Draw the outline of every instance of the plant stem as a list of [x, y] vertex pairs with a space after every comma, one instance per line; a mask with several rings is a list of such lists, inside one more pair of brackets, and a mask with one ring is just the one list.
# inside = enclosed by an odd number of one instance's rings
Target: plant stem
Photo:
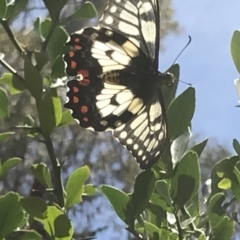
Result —
[[23, 58], [24, 56], [25, 54], [26, 56], [26, 53], [22, 47], [20, 45], [13, 34], [10, 28], [9, 27], [7, 20], [0, 20], [0, 22], [3, 27], [9, 38], [13, 44], [14, 46]]
[[57, 18], [52, 21], [50, 29], [45, 39], [45, 40], [42, 45], [41, 52], [42, 52], [46, 51], [47, 47], [48, 44], [52, 36], [56, 26], [57, 26], [58, 21], [59, 17], [59, 15]]
[[43, 136], [45, 140], [45, 144], [47, 148], [50, 159], [52, 164], [55, 180], [55, 184], [54, 193], [56, 194], [58, 201], [59, 206], [62, 208], [64, 207], [64, 193], [63, 186], [61, 178], [61, 167], [59, 162], [55, 155], [55, 154], [52, 142], [50, 136]]
[[183, 232], [181, 227], [179, 218], [177, 214], [176, 210], [175, 208], [175, 213], [174, 213], [176, 220], [177, 227], [178, 231], [178, 234], [179, 240], [183, 240]]
[[1, 59], [0, 60], [0, 64], [5, 68], [11, 73], [15, 76], [21, 81], [22, 81], [23, 85], [24, 83], [24, 79], [18, 74], [16, 70], [9, 65], [5, 60]]

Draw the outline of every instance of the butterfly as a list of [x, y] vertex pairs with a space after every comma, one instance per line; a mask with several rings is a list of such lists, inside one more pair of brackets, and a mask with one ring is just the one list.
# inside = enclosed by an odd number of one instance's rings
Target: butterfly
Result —
[[69, 40], [66, 44], [72, 48], [64, 57], [66, 65], [66, 72], [72, 79], [67, 83], [68, 89], [67, 95], [68, 101], [64, 106], [72, 111], [72, 115], [79, 123], [81, 127], [97, 131], [104, 131], [111, 130], [120, 143], [126, 147], [136, 159], [142, 169], [150, 168], [158, 161], [164, 149], [167, 137], [166, 114], [161, 89], [162, 85], [167, 84], [172, 85], [174, 78], [171, 73], [162, 73], [158, 71], [159, 37], [160, 26], [159, 5], [158, 0], [109, 0], [97, 27], [85, 28], [71, 35]]

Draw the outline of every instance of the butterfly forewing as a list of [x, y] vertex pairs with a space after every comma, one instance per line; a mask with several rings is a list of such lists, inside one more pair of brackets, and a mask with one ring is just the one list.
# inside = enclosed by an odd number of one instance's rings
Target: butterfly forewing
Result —
[[143, 50], [143, 51], [153, 62], [157, 59], [158, 51], [159, 51], [157, 42], [159, 38], [156, 33], [159, 31], [157, 29], [159, 25], [158, 21], [159, 21], [158, 17], [156, 14], [156, 0], [141, 0], [143, 1], [135, 0], [109, 0], [107, 6], [100, 21], [100, 24], [105, 27], [108, 27], [115, 31], [120, 33], [127, 37], [134, 43]]

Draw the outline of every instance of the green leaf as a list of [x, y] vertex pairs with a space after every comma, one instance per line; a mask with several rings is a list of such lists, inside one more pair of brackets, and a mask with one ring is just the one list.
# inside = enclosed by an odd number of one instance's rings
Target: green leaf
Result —
[[9, 116], [8, 107], [8, 99], [6, 91], [2, 88], [0, 86], [0, 119], [3, 118], [7, 117]]
[[67, 110], [63, 112], [61, 121], [58, 126], [58, 127], [66, 125], [70, 125], [68, 124], [72, 123], [73, 119], [71, 113], [71, 111], [69, 110]]
[[2, 171], [0, 172], [0, 176], [1, 176], [11, 169], [18, 165], [22, 160], [20, 159], [22, 158], [18, 158], [17, 157], [9, 159], [2, 164]]
[[37, 63], [36, 66], [36, 70], [37, 68], [40, 72], [44, 66], [48, 63], [48, 59], [46, 55], [46, 53], [40, 52], [35, 51], [34, 53], [35, 59]]
[[172, 204], [172, 200], [170, 196], [169, 189], [167, 182], [164, 180], [158, 180], [155, 185], [155, 188], [157, 192], [166, 202], [170, 207]]
[[7, 84], [9, 88], [10, 93], [12, 94], [16, 94], [25, 89], [25, 87], [23, 81], [22, 81], [17, 77], [10, 73], [4, 73], [1, 79], [0, 80], [0, 84]]
[[137, 176], [134, 186], [134, 190], [130, 198], [130, 200], [129, 204], [131, 205], [133, 212], [133, 217], [136, 219], [145, 209], [148, 203], [154, 188], [155, 184], [155, 176], [153, 171], [149, 170], [142, 172]]
[[11, 1], [9, 5], [8, 3], [7, 11], [5, 15], [6, 20], [7, 19], [15, 17], [25, 8], [28, 2], [28, 0], [14, 0], [16, 1]]
[[[68, 47], [65, 46], [66, 41], [67, 43], [68, 35], [67, 33], [62, 27], [58, 26], [54, 29], [51, 39], [49, 41], [47, 48], [49, 54], [49, 58], [52, 65], [53, 66], [54, 66], [54, 62], [56, 65], [55, 68], [61, 64], [61, 63], [62, 55], [67, 51]], [[43, 37], [46, 38], [51, 28], [51, 25], [52, 23], [50, 19], [45, 19], [41, 24], [41, 32]], [[57, 58], [59, 55], [61, 58], [60, 60], [60, 57], [57, 63], [56, 63], [55, 62]], [[58, 75], [61, 76], [61, 74]], [[56, 72], [54, 73], [57, 74]]]
[[29, 214], [33, 217], [35, 217], [41, 219], [45, 219], [47, 216], [47, 204], [46, 204], [44, 199], [37, 197], [26, 197], [21, 199], [20, 202], [23, 207], [27, 212]]
[[54, 20], [59, 18], [60, 13], [62, 9], [65, 5], [67, 2], [67, 0], [58, 0], [56, 4], [56, 1], [54, 0], [43, 0], [44, 3], [49, 12], [51, 19], [53, 19]]
[[6, 133], [1, 133], [0, 136], [0, 142], [5, 140], [9, 138], [11, 136], [15, 134], [14, 132], [4, 132]]
[[63, 60], [62, 55], [58, 55], [54, 60], [52, 65], [52, 69], [51, 76], [53, 79], [61, 78], [65, 76], [66, 76], [65, 69], [65, 64]]
[[19, 195], [15, 193], [11, 192], [10, 192], [5, 195], [1, 197], [0, 198], [0, 237], [2, 238], [9, 234], [10, 233], [19, 226], [24, 216], [23, 214], [23, 210], [19, 202]]
[[[156, 204], [154, 205], [158, 206], [166, 212], [173, 213], [173, 207], [172, 203], [170, 206], [168, 203], [161, 195], [156, 193], [152, 193], [152, 194], [150, 199], [151, 203]], [[156, 214], [155, 211], [154, 214]], [[149, 204], [148, 207], [149, 209]]]
[[32, 65], [31, 61], [26, 58], [24, 62], [24, 63], [25, 83], [31, 94], [37, 101], [40, 101], [42, 94], [43, 87], [43, 83], [42, 78], [38, 70]]
[[82, 201], [83, 185], [85, 181], [89, 178], [90, 172], [89, 168], [86, 166], [85, 166], [75, 170], [70, 176], [68, 179], [66, 187], [66, 206], [64, 207], [68, 208], [72, 206], [77, 203], [81, 202]]
[[33, 164], [30, 169], [32, 174], [33, 174], [36, 179], [45, 187], [47, 188], [51, 188], [52, 186], [51, 177], [50, 172], [48, 168], [44, 163], [39, 163], [41, 164]]
[[221, 189], [227, 190], [227, 189], [231, 188], [231, 180], [227, 178], [223, 178], [223, 180], [222, 178], [218, 184], [218, 187]]
[[121, 191], [113, 187], [105, 185], [103, 185], [102, 187], [101, 185], [101, 190], [105, 196], [106, 196], [113, 207], [118, 216], [125, 222], [127, 223], [127, 218], [126, 214], [127, 206], [129, 199], [128, 195]]
[[195, 145], [191, 148], [191, 150], [196, 152], [198, 155], [199, 158], [204, 149], [208, 141], [208, 138], [203, 141]]
[[[24, 234], [23, 235], [20, 239], [21, 240], [42, 240], [42, 237], [37, 231], [33, 230], [24, 230]], [[23, 232], [21, 229], [21, 233]]]
[[235, 150], [239, 157], [240, 157], [240, 146], [239, 142], [235, 139], [233, 139], [233, 146]]
[[231, 53], [233, 61], [236, 67], [238, 72], [240, 73], [240, 32], [239, 30], [235, 30], [237, 31], [234, 31], [231, 41]]
[[210, 198], [207, 211], [208, 211], [208, 213], [210, 224], [212, 228], [213, 235], [212, 239], [217, 240], [229, 240], [233, 234], [234, 230], [233, 221], [228, 218], [225, 213], [222, 207], [223, 202], [225, 201], [225, 197], [223, 193], [219, 193], [214, 195]]
[[176, 166], [174, 170], [172, 179], [171, 180], [171, 194], [172, 198], [174, 201], [175, 205], [179, 208], [183, 207], [186, 202], [192, 199], [197, 193], [199, 187], [200, 179], [200, 172], [199, 168], [198, 157], [196, 153], [192, 151], [190, 151], [186, 154], [185, 154], [178, 164]]
[[195, 92], [194, 88], [190, 87], [175, 99], [171, 104], [168, 109], [167, 115], [168, 123], [169, 135], [171, 140], [174, 140], [184, 132], [190, 124], [192, 118], [195, 110]]
[[56, 126], [58, 126], [61, 120], [62, 116], [62, 109], [60, 100], [58, 96], [57, 95], [57, 90], [55, 89], [49, 89], [49, 91], [45, 96], [42, 101], [39, 102], [39, 116], [42, 132], [45, 136], [49, 136], [52, 132]]
[[91, 184], [88, 184], [84, 186], [83, 191], [84, 195], [93, 196], [91, 195], [96, 195], [98, 192], [97, 187], [95, 187], [95, 186]]
[[76, 11], [71, 17], [71, 19], [86, 18], [93, 18], [97, 16], [97, 11], [95, 7], [91, 2], [87, 1], [86, 3], [81, 6], [81, 8]]
[[4, 18], [5, 14], [7, 10], [7, 1], [5, 0], [0, 0], [0, 19]]
[[[155, 225], [150, 222], [144, 221], [144, 225], [145, 229], [152, 237], [157, 235], [159, 238], [159, 235], [160, 229]], [[154, 239], [156, 239], [155, 237]]]
[[42, 222], [45, 230], [50, 236], [57, 240], [68, 240], [72, 239], [73, 233], [73, 227], [70, 221], [67, 217], [61, 210], [54, 206], [48, 206], [47, 213], [47, 218], [43, 219], [34, 218], [38, 221], [41, 222]]
[[42, 237], [37, 231], [33, 230], [21, 230], [21, 234], [22, 233], [24, 232], [23, 236], [21, 236], [20, 240], [42, 240]]

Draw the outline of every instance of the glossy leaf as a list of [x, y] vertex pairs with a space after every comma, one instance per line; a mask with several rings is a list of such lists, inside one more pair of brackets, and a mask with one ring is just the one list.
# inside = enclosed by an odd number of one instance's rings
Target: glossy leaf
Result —
[[209, 209], [207, 209], [211, 227], [212, 227], [213, 235], [212, 239], [217, 240], [229, 240], [233, 234], [234, 230], [233, 223], [233, 221], [228, 218], [225, 213], [222, 207], [223, 201], [224, 203], [225, 198], [223, 193], [219, 193], [212, 196], [209, 201], [208, 208]]
[[195, 145], [190, 149], [193, 151], [195, 151], [198, 155], [198, 157], [200, 157], [202, 152], [203, 152], [204, 149], [208, 141], [208, 139], [205, 139], [205, 140]]
[[96, 195], [98, 192], [97, 186], [96, 188], [95, 186], [91, 184], [88, 184], [84, 186], [83, 191], [84, 194], [89, 196]]
[[0, 87], [0, 119], [3, 118], [7, 117], [9, 116], [8, 107], [8, 100], [7, 93], [4, 89]]
[[62, 116], [62, 109], [60, 100], [57, 94], [57, 90], [55, 89], [49, 89], [49, 91], [45, 96], [41, 102], [40, 100], [39, 107], [39, 116], [42, 132], [42, 133], [46, 136], [50, 135], [56, 126], [58, 126], [61, 120]]
[[240, 73], [240, 31], [238, 30], [236, 30], [233, 34], [231, 41], [231, 52], [232, 58], [236, 67], [238, 72]]
[[234, 149], [240, 158], [240, 146], [239, 142], [235, 139], [233, 141], [233, 145]]
[[113, 187], [105, 185], [103, 185], [102, 187], [101, 185], [101, 190], [105, 196], [106, 196], [113, 207], [118, 216], [125, 222], [127, 223], [127, 218], [126, 213], [127, 215], [126, 209], [127, 211], [127, 205], [129, 201], [129, 196], [123, 192]]
[[170, 196], [169, 187], [166, 181], [162, 180], [158, 180], [155, 185], [155, 188], [157, 192], [166, 202], [170, 207], [172, 204], [172, 200]]
[[44, 219], [34, 218], [38, 221], [42, 222], [45, 230], [51, 237], [54, 237], [54, 239], [68, 240], [72, 239], [73, 233], [73, 227], [70, 221], [67, 217], [61, 210], [54, 206], [48, 206], [47, 213], [47, 218]]
[[176, 163], [181, 159], [185, 152], [187, 148], [189, 140], [191, 136], [191, 133], [190, 128], [187, 128], [183, 133], [172, 142], [170, 150], [171, 152], [173, 167], [175, 167]]
[[41, 163], [39, 164], [33, 164], [31, 167], [31, 172], [34, 176], [43, 186], [47, 188], [51, 188], [52, 186], [51, 177], [50, 172], [48, 168], [45, 163]]
[[16, 166], [22, 161], [21, 158], [20, 158], [14, 157], [16, 158], [12, 158], [7, 160], [3, 163], [2, 164], [2, 170], [1, 168], [0, 176], [4, 175], [5, 173]]
[[57, 5], [55, 0], [43, 0], [44, 3], [49, 12], [51, 19], [58, 19], [61, 11], [63, 7], [64, 7], [67, 2], [67, 0], [58, 0]]
[[29, 214], [33, 217], [34, 217], [38, 218], [43, 219], [47, 218], [47, 204], [46, 204], [44, 199], [37, 197], [26, 197], [21, 199], [20, 202], [23, 207], [27, 212]]
[[171, 180], [171, 194], [172, 198], [174, 201], [175, 205], [179, 208], [183, 207], [186, 202], [193, 198], [197, 193], [199, 187], [200, 181], [200, 172], [198, 160], [198, 157], [196, 153], [192, 151], [190, 151], [186, 154], [185, 154], [178, 164], [176, 166], [174, 170], [172, 179]]
[[134, 190], [130, 198], [130, 200], [129, 204], [131, 205], [133, 212], [133, 217], [136, 218], [144, 211], [148, 203], [154, 188], [155, 184], [155, 176], [153, 171], [149, 170], [142, 172], [137, 176], [134, 186]]
[[9, 5], [8, 3], [7, 11], [5, 15], [6, 20], [7, 19], [15, 17], [25, 8], [28, 2], [28, 0], [14, 0], [16, 1], [11, 1]]
[[4, 73], [2, 77], [0, 79], [0, 84], [7, 84], [10, 92], [12, 94], [16, 94], [25, 89], [25, 86], [22, 80], [21, 80], [17, 77], [10, 73]]
[[58, 126], [58, 127], [68, 125], [73, 122], [73, 117], [72, 119], [71, 111], [69, 110], [67, 110], [63, 112], [61, 121]]
[[0, 142], [6, 140], [11, 136], [15, 134], [14, 132], [4, 132], [6, 133], [1, 133], [0, 136]]
[[21, 231], [21, 233], [25, 232], [24, 233], [21, 238], [20, 240], [42, 240], [42, 237], [37, 231], [33, 230], [24, 230], [26, 231]]
[[5, 0], [0, 0], [0, 19], [4, 18], [5, 15], [7, 10], [7, 1]]
[[76, 11], [71, 17], [71, 19], [86, 18], [93, 18], [97, 16], [97, 11], [95, 7], [91, 2], [87, 1], [86, 0], [85, 4], [82, 5], [81, 8]]
[[68, 208], [72, 206], [77, 203], [81, 202], [82, 200], [82, 195], [84, 188], [84, 182], [89, 178], [90, 172], [89, 168], [86, 166], [85, 166], [74, 170], [74, 171], [69, 177], [67, 182], [66, 189], [66, 206], [64, 207]]
[[43, 87], [43, 83], [42, 78], [39, 72], [32, 64], [28, 58], [26, 58], [24, 62], [24, 66], [25, 82], [28, 89], [34, 98], [38, 101], [40, 101], [42, 94]]
[[171, 140], [173, 140], [180, 136], [187, 128], [189, 126], [195, 110], [195, 89], [191, 87], [190, 87], [175, 99], [171, 104], [168, 109], [167, 113], [169, 128], [169, 135]]
[[20, 225], [23, 218], [23, 210], [19, 202], [19, 195], [15, 193], [11, 192], [9, 192], [9, 193], [5, 195], [0, 197], [0, 238], [2, 238], [10, 233]]
[[[54, 29], [54, 31], [50, 40], [49, 40], [47, 48], [51, 64], [53, 65], [56, 60], [57, 57], [60, 56], [65, 53], [68, 48], [65, 45], [66, 42], [68, 38], [68, 34], [67, 33], [62, 27], [58, 26]], [[47, 37], [49, 30], [50, 32], [52, 22], [51, 21], [50, 19], [46, 19], [40, 24], [41, 32], [42, 36], [45, 38]]]

